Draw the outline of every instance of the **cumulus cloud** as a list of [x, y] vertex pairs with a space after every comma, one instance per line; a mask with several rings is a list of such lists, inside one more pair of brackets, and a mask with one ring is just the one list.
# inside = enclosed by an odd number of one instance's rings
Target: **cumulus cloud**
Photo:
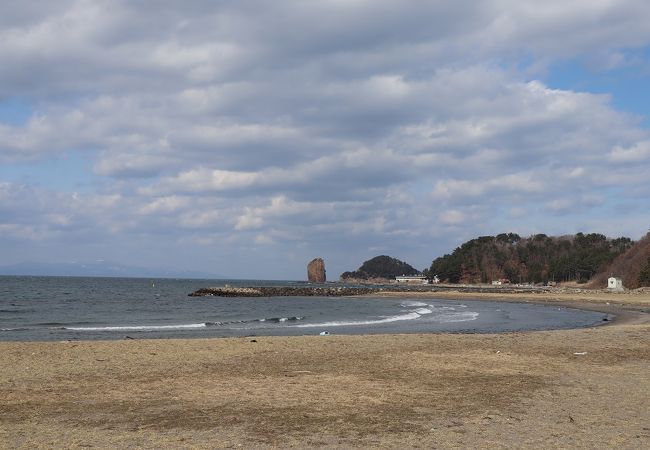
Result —
[[650, 161], [650, 141], [641, 141], [628, 148], [618, 146], [614, 147], [608, 156], [611, 161], [618, 163], [641, 163]]
[[461, 211], [452, 209], [445, 211], [440, 214], [440, 220], [442, 224], [449, 225], [457, 225], [463, 223], [467, 219], [466, 215]]
[[[650, 136], [637, 117], [613, 108], [609, 95], [554, 88], [542, 79], [553, 63], [571, 59], [607, 71], [629, 64], [629, 54], [650, 44], [650, 7], [645, 0], [535, 2], [508, 0], [404, 3], [390, 0], [342, 2], [160, 2], [154, 11], [144, 2], [71, 0], [45, 6], [33, 1], [0, 6], [0, 110], [7, 99], [20, 98], [33, 110], [25, 121], [0, 123], [0, 163], [9, 168], [0, 173], [0, 224], [13, 241], [79, 235], [98, 240], [110, 235], [126, 248], [154, 235], [181, 246], [217, 246], [233, 264], [272, 250], [295, 255], [280, 272], [322, 250], [341, 264], [347, 251], [366, 256], [379, 249], [422, 265], [453, 243], [520, 223], [518, 232], [540, 225], [561, 228], [560, 219], [592, 224], [580, 215], [608, 217], [614, 194], [638, 198], [650, 175]], [[39, 186], [20, 184], [10, 171], [72, 153], [82, 153], [90, 162], [92, 182], [86, 192], [71, 193], [44, 180]], [[631, 234], [645, 231], [646, 225], [621, 231]], [[226, 265], [214, 271], [230, 273]]]

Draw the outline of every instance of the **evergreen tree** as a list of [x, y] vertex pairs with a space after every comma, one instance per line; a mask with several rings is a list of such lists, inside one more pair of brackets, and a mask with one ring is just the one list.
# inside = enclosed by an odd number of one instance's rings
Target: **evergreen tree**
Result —
[[649, 257], [645, 266], [641, 271], [638, 278], [639, 286], [650, 286], [650, 257]]

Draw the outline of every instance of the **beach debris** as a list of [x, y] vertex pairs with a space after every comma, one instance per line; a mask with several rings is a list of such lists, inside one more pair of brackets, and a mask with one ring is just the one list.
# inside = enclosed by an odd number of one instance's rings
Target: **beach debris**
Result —
[[251, 339], [250, 342], [252, 343], [256, 343], [259, 342], [255, 339]]
[[448, 428], [459, 427], [464, 425], [464, 423], [458, 420], [451, 420], [450, 422], [445, 425]]
[[294, 370], [294, 371], [287, 373], [284, 374], [285, 377], [289, 377], [291, 378], [296, 377], [299, 375], [304, 375], [312, 372], [310, 371], [312, 370]]
[[582, 356], [587, 355], [587, 352], [574, 352], [573, 354], [577, 356]]
[[318, 334], [321, 336], [328, 336], [330, 335], [329, 331], [323, 331]]
[[124, 337], [125, 340], [132, 340], [136, 339], [132, 337], [127, 335], [127, 336]]
[[496, 354], [500, 354], [501, 353], [498, 349], [496, 352]]
[[284, 376], [287, 377], [296, 377], [300, 375], [309, 374], [313, 373], [311, 372], [313, 371], [303, 370], [297, 370], [289, 373], [285, 373]]
[[568, 418], [569, 416], [569, 422], [571, 423], [575, 423], [575, 421], [572, 416], [569, 415]]

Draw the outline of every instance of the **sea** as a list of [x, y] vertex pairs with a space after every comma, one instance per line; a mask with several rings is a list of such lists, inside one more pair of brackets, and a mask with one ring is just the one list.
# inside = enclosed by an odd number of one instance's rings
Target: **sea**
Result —
[[181, 338], [208, 338], [254, 336], [420, 333], [497, 333], [528, 330], [563, 329], [594, 326], [612, 318], [603, 313], [546, 305], [462, 300], [361, 297], [279, 297], [253, 298], [189, 297], [189, 293], [203, 287], [232, 286], [299, 286], [307, 283], [287, 281], [71, 277], [0, 276], [0, 341], [47, 341]]

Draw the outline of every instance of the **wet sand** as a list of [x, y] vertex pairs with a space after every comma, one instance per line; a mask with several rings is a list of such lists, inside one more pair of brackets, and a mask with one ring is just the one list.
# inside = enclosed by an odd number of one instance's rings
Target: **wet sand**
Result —
[[[87, 342], [0, 343], [0, 448], [177, 448], [264, 447], [483, 448], [648, 448], [650, 441], [650, 294], [596, 294], [501, 296], [497, 300], [551, 302], [591, 309], [604, 309], [618, 316], [612, 325], [584, 329], [483, 335], [443, 334], [415, 335], [274, 337], [197, 340], [138, 340]], [[445, 293], [446, 298], [496, 298], [488, 294]]]

